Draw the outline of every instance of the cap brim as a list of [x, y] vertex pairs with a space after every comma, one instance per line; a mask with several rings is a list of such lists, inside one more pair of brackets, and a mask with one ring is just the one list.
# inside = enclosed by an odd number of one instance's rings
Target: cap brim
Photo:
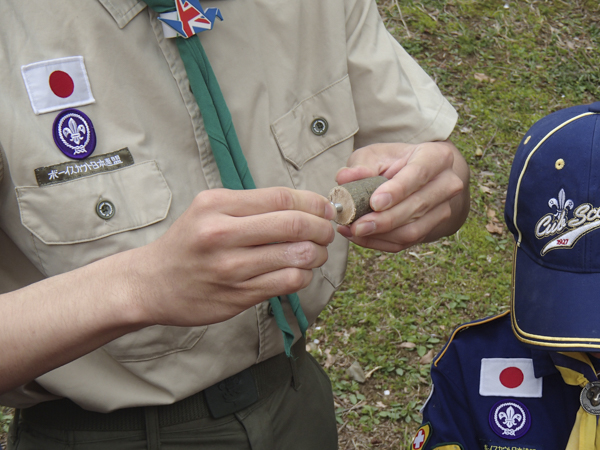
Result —
[[521, 249], [517, 247], [513, 259], [512, 322], [513, 329], [518, 339], [524, 343], [555, 351], [581, 351], [600, 350], [600, 273], [576, 273], [545, 268], [537, 264]]

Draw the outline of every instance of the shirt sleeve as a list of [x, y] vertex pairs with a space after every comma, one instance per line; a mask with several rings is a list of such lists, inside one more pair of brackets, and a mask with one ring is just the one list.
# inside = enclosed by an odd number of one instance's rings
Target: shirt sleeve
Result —
[[[433, 383], [431, 395], [423, 409], [423, 424], [429, 423], [431, 428], [431, 434], [422, 450], [428, 450], [444, 443], [458, 443], [465, 449], [477, 449], [479, 445], [474, 424], [476, 423], [472, 416], [472, 412], [469, 407], [468, 398], [464, 388], [436, 367], [432, 365], [431, 376]], [[456, 369], [453, 374], [461, 374], [460, 368]], [[448, 363], [447, 359], [453, 355], [446, 355], [444, 363]]]
[[447, 139], [456, 124], [457, 113], [444, 97], [435, 83], [406, 51], [400, 45], [386, 29], [378, 11], [376, 3], [371, 0], [346, 0], [346, 26], [348, 61], [348, 70], [360, 129], [355, 138], [357, 148], [377, 142], [396, 142], [417, 143], [429, 141], [438, 141]]

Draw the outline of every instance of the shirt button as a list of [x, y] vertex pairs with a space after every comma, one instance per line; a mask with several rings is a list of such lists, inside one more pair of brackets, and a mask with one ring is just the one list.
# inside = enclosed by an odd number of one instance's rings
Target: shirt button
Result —
[[328, 128], [328, 122], [323, 118], [317, 118], [312, 122], [311, 126], [311, 130], [315, 135], [320, 136], [324, 135], [327, 132]]
[[96, 212], [98, 216], [102, 219], [107, 220], [113, 217], [115, 213], [115, 208], [112, 202], [105, 200], [101, 200], [96, 206]]

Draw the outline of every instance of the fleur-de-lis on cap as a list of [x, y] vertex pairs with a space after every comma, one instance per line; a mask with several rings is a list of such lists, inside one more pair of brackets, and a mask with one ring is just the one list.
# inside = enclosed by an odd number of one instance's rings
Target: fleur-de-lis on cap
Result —
[[69, 139], [77, 145], [83, 140], [82, 134], [85, 134], [86, 131], [84, 126], [81, 124], [77, 125], [76, 121], [71, 117], [68, 122], [68, 129], [66, 126], [62, 131], [65, 138], [69, 137]]
[[566, 195], [564, 189], [561, 189], [558, 195], [558, 199], [554, 198], [551, 198], [548, 203], [549, 207], [557, 206], [557, 211], [554, 216], [559, 216], [564, 210], [569, 209], [573, 209], [575, 203], [570, 199], [565, 201]]
[[500, 419], [504, 419], [504, 423], [506, 427], [511, 428], [517, 424], [518, 422], [522, 420], [522, 416], [520, 414], [516, 413], [513, 407], [509, 406], [505, 412], [500, 412], [498, 416]]

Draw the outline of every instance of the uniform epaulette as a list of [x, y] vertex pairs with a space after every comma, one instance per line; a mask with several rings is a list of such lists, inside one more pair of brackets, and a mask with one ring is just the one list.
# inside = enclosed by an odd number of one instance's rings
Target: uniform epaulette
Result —
[[437, 367], [438, 363], [444, 355], [449, 346], [458, 333], [468, 328], [479, 325], [488, 323], [506, 316], [511, 312], [506, 310], [505, 312], [494, 316], [491, 316], [463, 324], [454, 329], [454, 331], [441, 351], [434, 360], [433, 365]]

